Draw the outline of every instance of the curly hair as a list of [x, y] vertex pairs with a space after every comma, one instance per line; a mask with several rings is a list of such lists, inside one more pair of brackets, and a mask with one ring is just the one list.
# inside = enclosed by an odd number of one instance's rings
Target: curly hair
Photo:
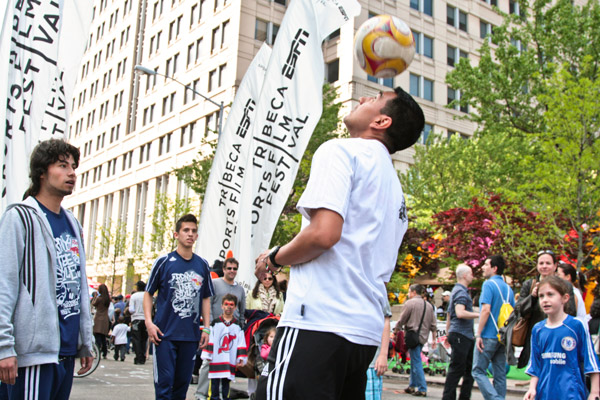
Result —
[[80, 153], [79, 149], [72, 145], [61, 139], [49, 139], [38, 144], [33, 150], [30, 157], [30, 171], [29, 176], [31, 180], [30, 186], [24, 194], [23, 198], [31, 196], [35, 196], [39, 193], [41, 186], [41, 176], [47, 172], [49, 166], [60, 160], [72, 156], [75, 164], [76, 169], [79, 165]]

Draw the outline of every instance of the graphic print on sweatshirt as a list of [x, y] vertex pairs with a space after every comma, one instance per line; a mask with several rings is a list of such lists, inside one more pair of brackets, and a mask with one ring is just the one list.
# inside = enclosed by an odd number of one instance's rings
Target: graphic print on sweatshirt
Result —
[[169, 282], [169, 287], [173, 290], [171, 303], [174, 313], [178, 315], [181, 319], [190, 317], [194, 314], [197, 319], [200, 313], [199, 307], [200, 303], [198, 295], [202, 287], [203, 277], [194, 271], [190, 270], [184, 273], [173, 273]]
[[74, 315], [79, 315], [80, 311], [81, 276], [78, 240], [65, 230], [59, 237], [54, 238], [57, 257], [56, 291], [57, 303], [61, 317], [65, 320]]

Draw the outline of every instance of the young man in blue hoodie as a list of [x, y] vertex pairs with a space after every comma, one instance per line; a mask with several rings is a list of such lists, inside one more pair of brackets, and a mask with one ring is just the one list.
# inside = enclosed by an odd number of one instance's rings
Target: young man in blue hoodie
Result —
[[76, 357], [81, 359], [80, 374], [90, 369], [92, 361], [92, 325], [85, 265], [85, 257], [81, 226], [71, 213], [61, 207], [62, 199], [73, 192], [76, 181], [75, 171], [79, 161], [80, 150], [62, 140], [50, 139], [37, 145], [31, 154], [30, 163], [31, 185], [25, 194], [23, 202], [9, 206], [0, 220], [0, 279], [0, 390], [11, 399], [33, 398], [38, 399], [69, 399]]

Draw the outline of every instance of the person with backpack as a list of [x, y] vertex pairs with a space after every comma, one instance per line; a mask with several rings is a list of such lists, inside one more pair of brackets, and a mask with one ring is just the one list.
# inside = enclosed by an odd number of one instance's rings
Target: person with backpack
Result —
[[[486, 259], [482, 268], [483, 275], [486, 280], [483, 284], [479, 304], [480, 311], [479, 322], [477, 329], [472, 374], [485, 400], [495, 400], [504, 399], [506, 394], [506, 358], [505, 347], [499, 340], [499, 328], [512, 312], [515, 304], [513, 291], [504, 281], [502, 275], [506, 267], [504, 258], [500, 255], [494, 255]], [[486, 374], [486, 368], [492, 363], [493, 386]]]

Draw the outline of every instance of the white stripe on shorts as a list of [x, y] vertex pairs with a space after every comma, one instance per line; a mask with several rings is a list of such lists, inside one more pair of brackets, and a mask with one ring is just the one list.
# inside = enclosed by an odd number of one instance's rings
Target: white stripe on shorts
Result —
[[275, 366], [273, 370], [269, 372], [267, 383], [267, 400], [276, 400], [283, 399], [283, 391], [286, 375], [290, 360], [298, 335], [299, 329], [287, 327], [284, 327], [282, 337], [279, 343], [275, 362]]
[[156, 350], [156, 346], [153, 342], [152, 344], [153, 356], [153, 364], [154, 382], [157, 383], [158, 383], [158, 370], [157, 363]]

